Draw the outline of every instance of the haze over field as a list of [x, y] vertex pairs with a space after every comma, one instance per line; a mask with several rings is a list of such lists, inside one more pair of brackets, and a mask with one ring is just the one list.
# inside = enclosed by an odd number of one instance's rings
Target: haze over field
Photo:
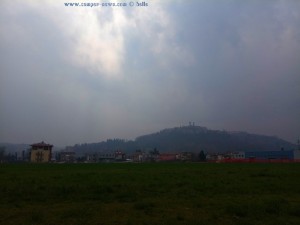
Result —
[[[207, 0], [171, 1], [157, 0], [147, 1], [148, 7], [64, 7], [65, 0], [52, 1], [48, 0], [35, 1], [29, 0], [1, 0], [0, 8], [0, 142], [29, 143], [44, 141], [59, 146], [87, 142], [94, 142], [112, 138], [122, 138], [129, 139], [166, 128], [187, 124], [192, 121], [199, 125], [214, 129], [239, 130], [268, 135], [275, 135], [295, 143], [300, 133], [300, 0], [274, 0], [270, 1], [248, 0], [233, 0], [215, 1]], [[109, 0], [105, 2], [130, 2]]]

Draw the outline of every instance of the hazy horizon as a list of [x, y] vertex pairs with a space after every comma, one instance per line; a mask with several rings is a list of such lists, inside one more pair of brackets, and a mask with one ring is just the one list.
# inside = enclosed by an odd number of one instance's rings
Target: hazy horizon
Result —
[[[79, 142], [71, 143], [67, 145], [54, 145], [55, 148], [62, 148], [79, 144], [91, 144], [96, 143], [105, 142], [109, 140], [114, 140], [114, 139], [118, 140], [131, 141], [135, 141], [137, 137], [138, 138], [143, 136], [155, 134], [162, 131], [170, 129], [182, 128], [187, 127], [203, 127], [196, 124], [192, 125], [188, 124], [183, 124], [179, 126], [169, 127], [167, 127], [160, 130], [153, 131], [148, 133], [140, 134], [138, 136], [131, 138], [111, 137], [109, 137], [105, 139], [101, 139], [88, 142]], [[204, 127], [209, 130], [216, 131], [223, 131], [231, 133], [235, 133], [238, 132], [251, 134], [278, 138], [283, 140], [285, 141], [289, 141], [280, 137], [272, 135], [262, 134], [256, 133], [252, 133], [245, 131], [239, 130], [241, 131], [233, 130], [215, 129], [211, 129], [207, 127]], [[6, 142], [4, 141], [0, 142], [0, 144], [4, 144], [29, 145], [36, 143], [44, 142], [48, 144], [54, 144], [52, 143], [51, 143], [46, 140], [37, 140], [30, 143], [26, 143], [24, 142], [20, 143]], [[296, 145], [294, 144], [298, 144], [297, 140], [289, 143]]]
[[23, 143], [33, 143], [43, 141], [59, 146], [73, 145], [77, 143], [91, 143], [113, 138], [119, 138], [132, 140], [138, 136], [182, 125], [187, 125], [191, 121], [198, 125], [217, 130], [240, 131], [278, 137], [295, 144], [300, 135], [300, 0], [274, 0], [270, 1], [248, 0], [226, 0], [222, 1], [206, 0], [160, 0], [145, 1], [149, 6], [129, 6], [130, 1], [96, 1], [115, 3], [121, 2], [129, 4], [125, 7], [65, 7], [66, 0], [43, 0], [39, 1], [25, 0], [1, 0], [0, 8], [0, 142]]

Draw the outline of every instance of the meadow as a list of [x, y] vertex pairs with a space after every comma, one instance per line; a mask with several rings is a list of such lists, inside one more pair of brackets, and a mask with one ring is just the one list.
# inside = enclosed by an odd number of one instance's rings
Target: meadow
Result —
[[184, 224], [205, 225], [209, 224], [220, 225], [252, 225], [256, 224], [267, 225], [300, 225], [300, 163], [280, 164], [224, 164], [194, 163], [112, 163], [110, 164], [0, 164], [0, 224], [10, 225], [36, 225], [40, 224], [55, 225], [59, 224], [98, 225], [162, 224], [169, 225]]

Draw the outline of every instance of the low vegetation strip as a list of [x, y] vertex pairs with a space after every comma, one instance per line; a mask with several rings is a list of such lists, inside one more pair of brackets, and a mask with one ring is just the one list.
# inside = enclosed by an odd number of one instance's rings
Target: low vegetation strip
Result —
[[92, 225], [129, 224], [235, 224], [285, 224], [296, 225], [300, 224], [300, 164], [219, 164], [197, 163], [112, 163], [110, 164], [2, 164], [0, 168], [0, 224], [20, 224], [25, 225], [46, 224], [50, 225], [63, 224], [88, 224]]

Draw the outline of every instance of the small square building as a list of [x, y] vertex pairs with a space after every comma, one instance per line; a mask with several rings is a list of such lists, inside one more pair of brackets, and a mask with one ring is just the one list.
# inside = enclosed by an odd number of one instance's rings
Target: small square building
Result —
[[33, 144], [31, 145], [30, 154], [30, 162], [37, 163], [46, 163], [50, 162], [51, 158], [52, 151], [53, 145], [48, 144], [44, 142], [40, 142], [40, 143]]

